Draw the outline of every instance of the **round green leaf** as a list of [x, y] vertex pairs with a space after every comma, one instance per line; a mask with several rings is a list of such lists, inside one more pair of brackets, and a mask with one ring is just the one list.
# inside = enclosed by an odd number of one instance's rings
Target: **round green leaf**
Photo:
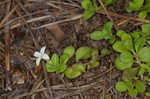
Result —
[[46, 62], [46, 66], [47, 72], [53, 72], [57, 71], [58, 65], [54, 64], [53, 64], [51, 60], [50, 60]]
[[122, 46], [123, 46], [130, 51], [134, 50], [133, 49], [133, 44], [132, 39], [128, 38], [129, 39], [122, 40], [123, 44]]
[[51, 60], [47, 61], [46, 64], [46, 68], [48, 72], [53, 72], [57, 71], [59, 63], [59, 56], [57, 54], [53, 54], [51, 58]]
[[131, 89], [129, 90], [128, 91], [130, 96], [136, 96], [138, 92], [137, 91], [136, 89]]
[[131, 35], [134, 40], [134, 41], [140, 37], [140, 32], [136, 31], [133, 31], [131, 34]]
[[109, 43], [112, 44], [114, 43], [116, 39], [115, 36], [112, 35], [109, 40]]
[[127, 86], [126, 86], [125, 82], [117, 82], [116, 86], [115, 87], [117, 91], [122, 92], [127, 90]]
[[132, 49], [133, 51], [133, 44], [132, 39], [130, 35], [126, 33], [122, 33], [121, 38], [122, 42], [121, 40], [122, 44], [122, 46], [127, 49], [131, 51]]
[[150, 97], [150, 92], [146, 92], [145, 95], [148, 97]]
[[76, 78], [77, 77], [81, 75], [82, 73], [79, 71], [75, 71], [70, 67], [71, 68], [67, 68], [65, 72], [65, 76], [70, 79]]
[[79, 64], [74, 64], [72, 65], [72, 69], [75, 71], [85, 72], [86, 70], [86, 66], [87, 65], [83, 64], [77, 63]]
[[100, 31], [94, 31], [94, 32], [90, 34], [90, 38], [93, 40], [100, 40], [104, 38], [104, 36], [102, 32]]
[[123, 52], [127, 50], [123, 45], [124, 44], [120, 41], [116, 41], [113, 45], [113, 49], [118, 52]]
[[90, 8], [92, 9], [85, 10], [83, 14], [83, 18], [86, 20], [87, 20], [92, 17], [95, 13], [95, 9], [94, 8]]
[[131, 68], [134, 61], [133, 59], [133, 55], [129, 52], [125, 51], [127, 52], [120, 53], [122, 54], [116, 58], [115, 63], [116, 68], [120, 70], [124, 70], [128, 68]]
[[67, 67], [65, 64], [59, 64], [56, 71], [56, 74], [61, 73], [65, 71]]
[[131, 81], [125, 81], [126, 85], [128, 90], [130, 90], [134, 88], [134, 86]]
[[112, 30], [113, 22], [109, 21], [110, 22], [105, 23], [103, 28], [102, 31], [103, 36], [105, 40], [110, 39], [112, 36]]
[[144, 62], [150, 62], [150, 47], [143, 47], [145, 48], [141, 48], [138, 53], [139, 59]]
[[99, 59], [98, 55], [99, 57], [99, 52], [97, 48], [93, 48], [92, 47], [91, 52], [92, 59], [97, 60]]
[[87, 47], [81, 47], [77, 50], [76, 55], [76, 59], [77, 63], [80, 59], [89, 59], [87, 58], [91, 57], [91, 48]]
[[134, 77], [135, 79], [137, 72], [138, 68], [130, 68], [125, 70], [124, 69], [122, 79], [125, 81], [129, 81], [133, 80]]
[[64, 54], [60, 56], [60, 64], [66, 64], [68, 61], [70, 57], [69, 58], [68, 54]]
[[143, 31], [142, 35], [144, 36], [148, 36], [146, 35], [150, 34], [150, 23], [144, 23], [146, 24], [142, 24], [142, 33]]
[[145, 42], [146, 41], [144, 37], [141, 37], [135, 40], [135, 49], [137, 53], [143, 46], [144, 46]]
[[74, 55], [75, 49], [73, 46], [68, 46], [70, 47], [66, 47], [64, 50], [64, 54], [66, 54], [70, 57], [72, 57]]
[[104, 48], [101, 50], [101, 57], [103, 57], [112, 53], [112, 51], [110, 49]]
[[89, 0], [84, 0], [81, 2], [81, 6], [85, 9], [88, 9], [91, 5], [92, 7], [92, 2]]
[[117, 32], [117, 36], [119, 36], [121, 38], [122, 35], [125, 34], [126, 34], [126, 32], [122, 30], [118, 30]]
[[143, 93], [145, 91], [146, 87], [146, 86], [145, 82], [141, 81], [136, 81], [135, 85], [136, 89], [139, 93]]
[[146, 18], [148, 13], [146, 12], [148, 11], [141, 11], [138, 15], [139, 18], [145, 19]]
[[91, 60], [90, 63], [87, 68], [88, 69], [94, 68], [99, 66], [100, 62], [95, 60]]
[[120, 55], [120, 60], [125, 63], [133, 63], [133, 56], [130, 52], [126, 51], [124, 53], [123, 51]]
[[58, 55], [54, 53], [51, 58], [51, 63], [55, 65], [58, 65], [59, 63], [59, 56]]

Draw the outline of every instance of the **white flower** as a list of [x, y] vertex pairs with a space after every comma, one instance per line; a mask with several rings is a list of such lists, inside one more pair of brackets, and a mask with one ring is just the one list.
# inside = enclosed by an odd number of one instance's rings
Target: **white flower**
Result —
[[50, 58], [49, 57], [45, 52], [46, 46], [45, 46], [41, 48], [40, 52], [37, 52], [37, 50], [34, 54], [35, 57], [37, 57], [36, 62], [37, 67], [40, 63], [41, 59], [45, 60], [49, 60]]

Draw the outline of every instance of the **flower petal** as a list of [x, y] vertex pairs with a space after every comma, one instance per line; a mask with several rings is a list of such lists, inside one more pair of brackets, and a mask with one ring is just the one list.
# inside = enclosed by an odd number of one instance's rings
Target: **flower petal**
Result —
[[35, 52], [34, 55], [36, 57], [41, 57], [41, 53], [37, 52]]
[[44, 54], [42, 58], [42, 59], [47, 60], [49, 60], [50, 59], [48, 55], [46, 54]]
[[47, 46], [43, 46], [40, 51], [41, 54], [44, 54], [46, 47]]
[[36, 65], [39, 66], [41, 59], [40, 57], [36, 59]]

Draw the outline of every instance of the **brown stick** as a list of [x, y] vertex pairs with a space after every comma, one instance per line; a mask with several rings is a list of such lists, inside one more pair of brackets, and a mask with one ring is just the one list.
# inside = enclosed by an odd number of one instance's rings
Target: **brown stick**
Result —
[[0, 23], [0, 25], [3, 25], [9, 18], [15, 11], [17, 7], [16, 5], [4, 18]]
[[[7, 71], [11, 70], [10, 69], [10, 51], [9, 48], [10, 50], [9, 45], [10, 37], [9, 30], [9, 26], [8, 26], [6, 27], [5, 28], [5, 62]], [[12, 15], [10, 13], [12, 12], [9, 12], [11, 4], [12, 3], [8, 3], [7, 12], [5, 12], [9, 14], [6, 16]], [[3, 21], [0, 23], [2, 23], [8, 20], [9, 17], [5, 17]]]
[[106, 14], [108, 18], [109, 20], [110, 18], [110, 22], [111, 20], [114, 24], [114, 27], [116, 31], [117, 29], [117, 25], [116, 27], [115, 23], [109, 14], [107, 10], [102, 1], [103, 0], [98, 0], [102, 7], [103, 7], [104, 11]]
[[[107, 10], [110, 16], [112, 16], [123, 19], [135, 21], [145, 23], [150, 23], [150, 21], [145, 19], [141, 19], [139, 18], [126, 16], [115, 13], [112, 12]], [[97, 11], [97, 13], [106, 15], [105, 11], [103, 10], [99, 10], [101, 11]]]

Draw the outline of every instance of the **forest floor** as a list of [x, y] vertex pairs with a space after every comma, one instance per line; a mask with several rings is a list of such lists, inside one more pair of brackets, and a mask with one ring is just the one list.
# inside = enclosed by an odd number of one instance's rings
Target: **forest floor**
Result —
[[[96, 48], [100, 51], [104, 48], [112, 49], [108, 42], [104, 40], [95, 41], [90, 39], [90, 35], [93, 31], [101, 29], [106, 22], [110, 21], [110, 16], [113, 21], [117, 27], [115, 28], [125, 30], [128, 32], [139, 29], [139, 25], [143, 23], [148, 20], [138, 20], [136, 13], [127, 13], [126, 9], [130, 0], [117, 0], [117, 2], [106, 7], [107, 11], [102, 9], [96, 12], [94, 16], [88, 20], [83, 20], [83, 9], [81, 6], [81, 0], [0, 0], [0, 99], [134, 99], [126, 93], [120, 93], [115, 90], [115, 83], [121, 80], [121, 72], [114, 67], [114, 61], [117, 54], [116, 52], [112, 51], [112, 53], [100, 59], [100, 65], [97, 67], [87, 71], [82, 75], [74, 79], [63, 78], [59, 75], [55, 73], [50, 73], [46, 71], [43, 67], [45, 63], [41, 63], [38, 67], [35, 63], [36, 59], [33, 55], [35, 51], [39, 51], [43, 46], [46, 46], [46, 52], [50, 57], [54, 52], [59, 54], [63, 53], [64, 48], [71, 45], [75, 47], [76, 49], [83, 46], [87, 46], [91, 48]], [[147, 99], [143, 96], [137, 96], [136, 99]], [[113, 31], [117, 31], [114, 28]], [[109, 16], [108, 17], [107, 13], [108, 12]]]

